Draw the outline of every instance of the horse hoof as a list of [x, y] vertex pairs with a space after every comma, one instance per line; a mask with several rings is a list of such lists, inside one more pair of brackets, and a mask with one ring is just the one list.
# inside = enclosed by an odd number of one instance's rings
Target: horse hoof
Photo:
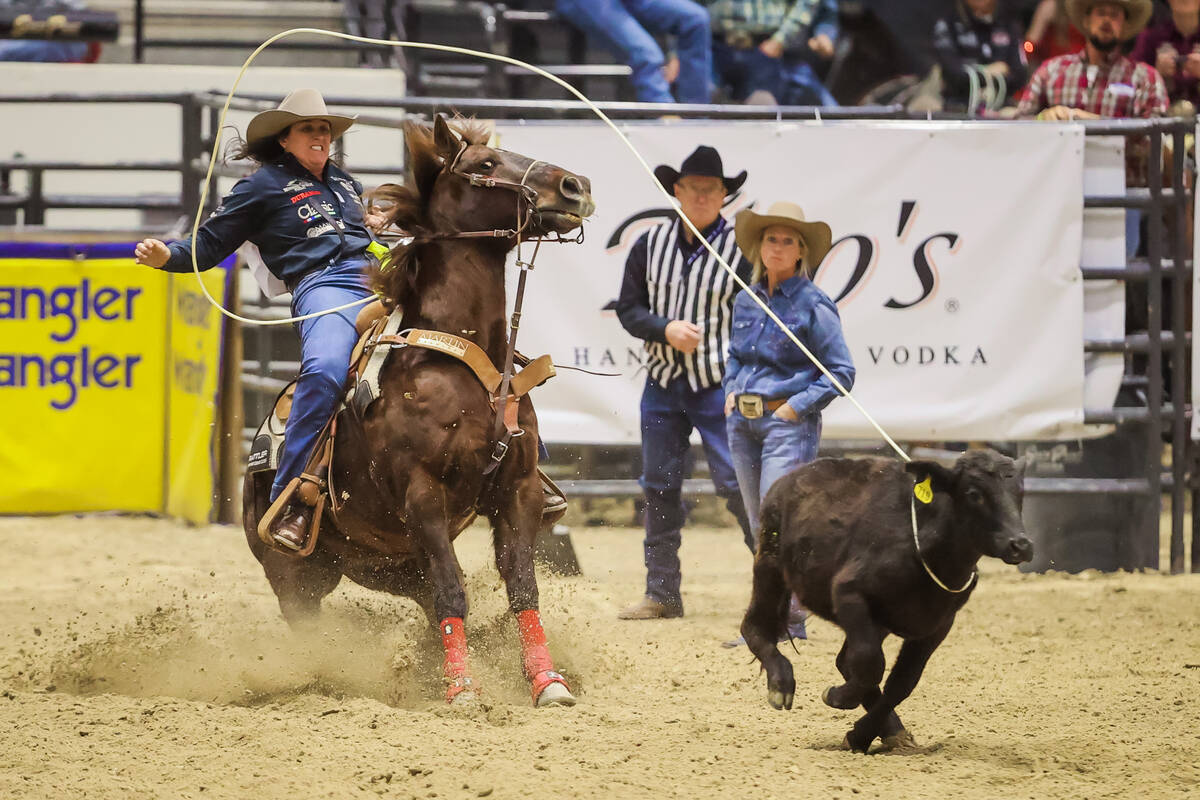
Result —
[[881, 738], [881, 745], [883, 750], [892, 751], [900, 751], [916, 749], [918, 746], [911, 734], [906, 730], [902, 730], [894, 734]]
[[576, 704], [577, 700], [565, 685], [561, 683], [555, 682], [547, 685], [546, 687], [537, 698], [536, 707], [540, 708], [551, 706], [563, 706], [570, 707]]
[[768, 700], [770, 705], [777, 710], [791, 710], [794, 698], [794, 693], [777, 690], [772, 690], [768, 692]]
[[474, 705], [478, 703], [479, 699], [476, 693], [471, 690], [466, 690], [460, 692], [448, 700], [449, 705], [456, 708], [466, 708]]
[[822, 693], [821, 698], [824, 703], [830, 707], [845, 710], [850, 710], [855, 708], [859, 704], [855, 703], [848, 703], [838, 700], [834, 693], [840, 687], [827, 687]]

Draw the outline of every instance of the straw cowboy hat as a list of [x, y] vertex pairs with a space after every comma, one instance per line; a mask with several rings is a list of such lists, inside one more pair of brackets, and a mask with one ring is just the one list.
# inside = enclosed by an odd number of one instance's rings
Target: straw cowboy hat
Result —
[[667, 165], [659, 165], [654, 170], [654, 175], [669, 193], [672, 193], [676, 182], [680, 177], [689, 176], [715, 177], [721, 179], [724, 183], [727, 196], [737, 191], [744, 184], [748, 173], [744, 170], [739, 174], [730, 178], [724, 175], [722, 160], [717, 150], [710, 146], [702, 145], [684, 160], [679, 171]]
[[1126, 23], [1121, 37], [1126, 40], [1134, 38], [1148, 23], [1153, 13], [1153, 0], [1066, 0], [1065, 7], [1067, 15], [1072, 24], [1080, 31], [1084, 31], [1084, 21], [1093, 6], [1103, 3], [1117, 5], [1125, 11]]
[[812, 269], [819, 265], [831, 247], [832, 235], [829, 225], [824, 222], [807, 220], [801, 207], [793, 203], [781, 201], [772, 204], [765, 214], [757, 214], [749, 208], [741, 210], [735, 217], [735, 237], [738, 246], [747, 259], [753, 262], [757, 261], [763, 230], [773, 225], [784, 226], [798, 231], [806, 246], [805, 263]]
[[286, 128], [301, 120], [308, 119], [322, 119], [329, 123], [331, 130], [331, 140], [336, 140], [352, 125], [357, 116], [349, 117], [329, 113], [322, 95], [317, 89], [297, 89], [288, 94], [277, 108], [261, 112], [251, 119], [246, 131], [246, 142], [252, 142], [277, 135]]

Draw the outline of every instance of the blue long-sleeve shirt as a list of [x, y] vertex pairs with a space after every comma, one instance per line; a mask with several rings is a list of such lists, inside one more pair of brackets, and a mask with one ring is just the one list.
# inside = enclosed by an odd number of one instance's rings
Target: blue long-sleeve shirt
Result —
[[[732, 341], [723, 382], [724, 394], [755, 393], [769, 400], [785, 399], [799, 417], [821, 410], [840, 393], [803, 352], [795, 346], [744, 290], [735, 298]], [[764, 283], [755, 283], [751, 288], [848, 391], [853, 386], [855, 371], [850, 353], [843, 336], [840, 318], [834, 302], [805, 276], [797, 275], [779, 284], [769, 297]]]
[[[257, 246], [266, 265], [275, 276], [291, 286], [306, 272], [364, 252], [372, 240], [365, 226], [360, 198], [363, 186], [331, 162], [326, 163], [323, 180], [319, 180], [287, 152], [281, 158], [260, 168], [236, 184], [213, 214], [200, 226], [195, 245], [197, 263], [202, 270], [219, 264], [247, 240]], [[164, 269], [173, 272], [186, 272], [192, 269], [190, 254], [193, 244], [190, 238], [168, 244], [171, 255]], [[317, 211], [318, 203], [335, 225], [343, 226], [344, 244], [336, 229]]]

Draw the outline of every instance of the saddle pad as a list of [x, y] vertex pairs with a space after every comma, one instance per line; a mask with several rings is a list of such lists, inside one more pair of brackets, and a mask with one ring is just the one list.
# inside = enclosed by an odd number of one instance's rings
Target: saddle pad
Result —
[[[379, 375], [391, 351], [391, 346], [376, 346], [371, 352], [364, 367], [349, 390], [343, 403], [343, 407], [353, 406], [360, 416], [365, 412], [372, 402], [380, 396]], [[365, 336], [387, 336], [394, 335], [399, 331], [402, 318], [402, 310], [398, 306], [388, 316], [383, 328], [376, 332], [368, 331]]]
[[[277, 469], [283, 449], [286, 418], [279, 415], [281, 410], [285, 413], [290, 410], [290, 403], [277, 403], [258, 428], [252, 443], [247, 462], [247, 471], [251, 473]], [[294, 390], [295, 380], [281, 394], [281, 399], [289, 397]]]

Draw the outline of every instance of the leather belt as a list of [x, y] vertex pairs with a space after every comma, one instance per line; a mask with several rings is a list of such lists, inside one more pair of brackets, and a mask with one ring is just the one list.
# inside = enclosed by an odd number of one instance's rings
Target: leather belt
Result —
[[787, 398], [769, 400], [758, 394], [743, 393], [736, 396], [736, 407], [743, 417], [747, 419], [757, 419], [768, 413], [772, 413], [787, 403]]

